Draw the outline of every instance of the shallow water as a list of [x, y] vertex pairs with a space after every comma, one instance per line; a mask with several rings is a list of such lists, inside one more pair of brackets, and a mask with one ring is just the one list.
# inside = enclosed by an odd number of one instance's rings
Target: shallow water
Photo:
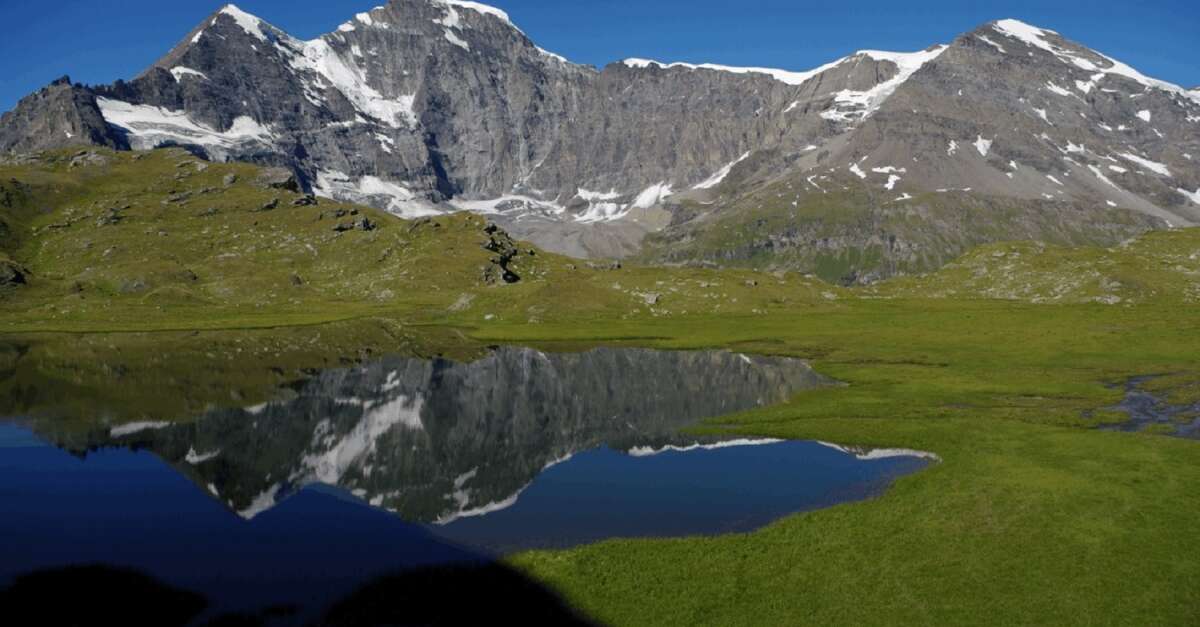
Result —
[[88, 429], [88, 445], [60, 448], [44, 440], [47, 421], [14, 419], [0, 428], [0, 582], [33, 571], [96, 563], [135, 569], [170, 585], [199, 593], [223, 610], [295, 605], [303, 616], [379, 575], [418, 567], [490, 561], [494, 556], [523, 549], [567, 547], [613, 537], [664, 537], [749, 531], [792, 513], [872, 496], [899, 475], [916, 471], [928, 462], [919, 452], [861, 452], [820, 443], [704, 438], [682, 435], [680, 430], [705, 418], [785, 401], [801, 390], [829, 384], [800, 361], [729, 353], [601, 349], [579, 354], [551, 354], [506, 347], [472, 363], [394, 358], [359, 367], [326, 371], [281, 391], [277, 401], [256, 407], [216, 409], [185, 421], [97, 422]]
[[1100, 428], [1107, 430], [1127, 431], [1142, 431], [1148, 429], [1156, 429], [1160, 434], [1191, 439], [1200, 439], [1200, 403], [1179, 405], [1173, 405], [1143, 389], [1143, 383], [1154, 377], [1135, 377], [1125, 383], [1125, 396], [1121, 403], [1111, 409], [1126, 412], [1130, 416], [1128, 421], [1112, 425], [1106, 425]]

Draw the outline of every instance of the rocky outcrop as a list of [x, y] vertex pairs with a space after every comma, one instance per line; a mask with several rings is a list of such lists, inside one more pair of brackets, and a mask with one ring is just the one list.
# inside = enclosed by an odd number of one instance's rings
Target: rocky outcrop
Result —
[[26, 284], [26, 278], [27, 272], [24, 268], [12, 261], [0, 256], [0, 288], [7, 288]]
[[120, 149], [128, 149], [129, 145], [118, 131], [109, 126], [98, 107], [94, 92], [87, 87], [72, 84], [69, 77], [64, 76], [42, 89], [22, 99], [14, 109], [0, 116], [0, 153], [26, 153], [78, 145], [97, 145]]
[[[515, 260], [522, 254], [516, 243], [509, 234], [494, 224], [488, 224], [483, 230], [488, 239], [481, 247], [493, 254], [489, 261], [489, 265], [485, 266], [482, 273], [483, 282], [490, 285], [495, 285], [502, 281], [507, 284], [518, 283], [522, 278], [516, 273]], [[531, 249], [525, 252], [531, 256], [536, 253]]]
[[[301, 191], [300, 185], [293, 172], [286, 168], [278, 167], [270, 167], [261, 169], [255, 183], [260, 186], [271, 189], [277, 189], [291, 191], [297, 193]], [[230, 184], [237, 181], [235, 175]]]

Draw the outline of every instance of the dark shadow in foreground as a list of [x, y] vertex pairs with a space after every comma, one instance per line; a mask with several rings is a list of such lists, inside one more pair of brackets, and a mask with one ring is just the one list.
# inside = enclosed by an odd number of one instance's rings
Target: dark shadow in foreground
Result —
[[[513, 569], [497, 564], [434, 567], [407, 571], [374, 579], [309, 623], [314, 626], [349, 627], [388, 625], [401, 626], [447, 626], [487, 624], [554, 625], [597, 625], [568, 607], [555, 593]], [[17, 577], [11, 586], [0, 591], [0, 615], [8, 617], [26, 616], [35, 624], [53, 626], [118, 625], [129, 627], [181, 627], [199, 622], [210, 627], [289, 625], [302, 620], [289, 608], [266, 608], [254, 614], [224, 614], [211, 617], [205, 616], [209, 604], [201, 595], [169, 586], [146, 575], [133, 571], [98, 565], [35, 572]]]
[[136, 571], [93, 565], [35, 572], [17, 577], [9, 587], [0, 591], [0, 615], [19, 623], [54, 626], [121, 625], [128, 627], [171, 627], [187, 625], [205, 610], [208, 604], [201, 595], [169, 586]]
[[596, 625], [567, 606], [563, 600], [540, 584], [504, 565], [493, 564], [481, 566], [450, 566], [410, 571], [376, 579], [333, 606], [317, 623], [322, 626], [349, 627], [384, 625], [423, 625], [434, 626], [500, 624], [531, 625]]

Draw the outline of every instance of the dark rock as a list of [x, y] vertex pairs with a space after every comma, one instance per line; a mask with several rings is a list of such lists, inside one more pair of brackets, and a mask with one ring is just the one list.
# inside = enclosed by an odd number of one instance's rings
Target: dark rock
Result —
[[344, 232], [353, 230], [372, 231], [376, 229], [378, 225], [365, 217], [351, 221], [343, 221], [334, 226], [333, 230], [337, 232]]
[[162, 201], [162, 204], [173, 204], [186, 202], [188, 200], [192, 197], [193, 193], [189, 191], [170, 194], [167, 198]]
[[116, 225], [123, 221], [125, 218], [117, 208], [111, 208], [102, 212], [101, 216], [97, 218], [96, 223], [97, 226], [103, 226]]
[[107, 156], [90, 150], [88, 151], [82, 151], [73, 155], [69, 163], [69, 168], [74, 168], [88, 166], [101, 166], [108, 165], [112, 160]]
[[275, 198], [270, 201], [262, 205], [257, 211], [268, 211], [273, 210], [279, 206], [280, 200], [279, 198]]
[[127, 279], [121, 282], [118, 287], [119, 292], [126, 294], [138, 293], [144, 291], [148, 288], [148, 284], [143, 279], [137, 278], [135, 279]]
[[6, 259], [0, 259], [0, 287], [6, 287], [26, 284], [26, 278], [27, 272], [20, 266], [14, 262]]
[[496, 254], [489, 260], [491, 265], [484, 268], [482, 275], [483, 282], [490, 285], [498, 284], [501, 279], [504, 283], [511, 284], [521, 281], [521, 276], [515, 272], [511, 264], [520, 252], [511, 236], [496, 225], [490, 223], [482, 229], [487, 238], [481, 247]]
[[613, 260], [609, 261], [599, 261], [589, 262], [585, 265], [593, 270], [606, 271], [614, 271], [622, 269], [622, 265], [620, 261]]
[[296, 199], [292, 203], [293, 206], [314, 206], [318, 204], [318, 202], [315, 196], [311, 194], [309, 194]]

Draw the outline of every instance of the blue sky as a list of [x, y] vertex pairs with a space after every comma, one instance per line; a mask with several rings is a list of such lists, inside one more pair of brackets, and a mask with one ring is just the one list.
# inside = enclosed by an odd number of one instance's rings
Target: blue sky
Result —
[[[989, 20], [1011, 17], [1054, 30], [1123, 61], [1149, 75], [1189, 87], [1200, 85], [1200, 4], [1193, 0], [1016, 0], [1005, 2], [958, 0], [854, 0], [850, 2], [813, 2], [801, 0], [493, 0], [539, 45], [575, 61], [599, 66], [627, 57], [806, 70], [862, 48], [909, 51], [942, 42]], [[177, 43], [187, 32], [222, 4], [219, 0], [52, 0], [48, 2], [0, 0], [0, 78], [0, 111], [10, 110], [19, 98], [66, 73], [78, 82], [101, 83], [132, 77]], [[355, 13], [373, 7], [384, 0], [239, 0], [236, 4], [299, 37], [308, 38], [330, 31]]]

